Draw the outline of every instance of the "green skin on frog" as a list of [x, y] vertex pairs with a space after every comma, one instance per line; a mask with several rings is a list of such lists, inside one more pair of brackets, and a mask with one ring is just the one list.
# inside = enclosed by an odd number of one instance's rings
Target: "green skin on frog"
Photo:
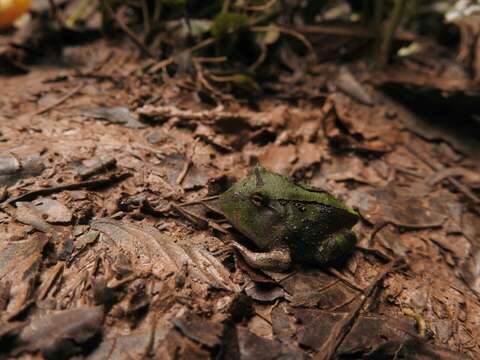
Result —
[[356, 236], [350, 229], [359, 219], [358, 213], [325, 191], [313, 189], [303, 185], [294, 183], [291, 179], [272, 172], [258, 165], [251, 174], [220, 195], [219, 202], [223, 213], [233, 226], [256, 244], [262, 252], [254, 252], [237, 243], [233, 244], [250, 266], [266, 270], [287, 270], [293, 261], [324, 266], [329, 264], [351, 252], [356, 243]]

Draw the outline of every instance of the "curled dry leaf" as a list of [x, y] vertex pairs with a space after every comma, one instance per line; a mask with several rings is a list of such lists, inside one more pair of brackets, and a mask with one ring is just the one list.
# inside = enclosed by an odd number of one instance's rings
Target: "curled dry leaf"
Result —
[[340, 68], [339, 73], [334, 83], [338, 89], [355, 100], [359, 102], [364, 105], [372, 106], [374, 103], [370, 95], [363, 86], [354, 76], [347, 67], [344, 66]]

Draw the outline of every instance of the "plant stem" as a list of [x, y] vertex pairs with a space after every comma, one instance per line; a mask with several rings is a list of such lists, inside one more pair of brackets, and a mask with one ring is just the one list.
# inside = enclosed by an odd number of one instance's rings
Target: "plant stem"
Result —
[[392, 40], [395, 32], [403, 16], [407, 1], [408, 0], [394, 0], [394, 7], [385, 29], [379, 51], [377, 61], [379, 65], [383, 66], [387, 64], [388, 62], [391, 49]]

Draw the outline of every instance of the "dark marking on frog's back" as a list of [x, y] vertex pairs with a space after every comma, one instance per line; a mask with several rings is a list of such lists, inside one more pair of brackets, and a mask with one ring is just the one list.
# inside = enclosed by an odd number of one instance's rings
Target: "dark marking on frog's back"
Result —
[[[346, 226], [352, 227], [359, 221], [357, 216], [341, 208], [338, 208], [323, 204], [312, 204], [307, 202], [297, 201], [284, 203], [283, 206], [291, 206], [297, 211], [304, 214], [307, 213], [307, 216], [301, 217], [301, 224], [292, 224], [287, 216], [286, 224], [289, 229], [289, 235], [283, 240], [293, 249], [302, 247], [302, 244], [314, 246], [320, 242], [329, 235], [334, 233], [342, 229]], [[308, 206], [314, 206], [317, 213], [316, 219], [308, 218]], [[299, 219], [294, 214], [293, 219]]]

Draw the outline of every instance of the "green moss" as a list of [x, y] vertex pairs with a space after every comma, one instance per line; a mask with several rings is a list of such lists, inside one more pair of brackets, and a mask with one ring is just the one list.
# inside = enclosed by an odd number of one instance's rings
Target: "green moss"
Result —
[[215, 17], [210, 31], [213, 36], [217, 38], [223, 37], [238, 31], [243, 28], [246, 28], [248, 25], [248, 17], [243, 14], [234, 13], [230, 12], [222, 12]]

